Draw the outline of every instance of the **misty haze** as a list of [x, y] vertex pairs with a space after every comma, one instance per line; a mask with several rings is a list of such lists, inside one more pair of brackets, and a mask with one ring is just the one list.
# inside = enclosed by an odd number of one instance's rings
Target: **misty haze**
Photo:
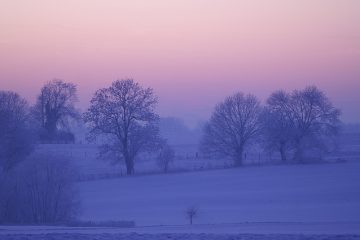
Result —
[[90, 239], [105, 240], [125, 239], [136, 240], [174, 239], [195, 240], [215, 239], [272, 240], [360, 239], [360, 31], [360, 2], [355, 0], [256, 1], [200, 0], [109, 1], [0, 0], [0, 240]]

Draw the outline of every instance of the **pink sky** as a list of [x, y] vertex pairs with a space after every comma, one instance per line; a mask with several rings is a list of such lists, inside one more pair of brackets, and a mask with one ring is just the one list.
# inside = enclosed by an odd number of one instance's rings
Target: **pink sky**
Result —
[[0, 0], [0, 89], [17, 91], [33, 103], [42, 84], [54, 77], [77, 83], [80, 101], [79, 107], [85, 108], [91, 96], [97, 88], [108, 86], [116, 78], [131, 77], [145, 86], [153, 86], [160, 99], [158, 110], [162, 116], [175, 116], [183, 118], [189, 125], [208, 118], [214, 105], [228, 95], [238, 91], [255, 93], [263, 100], [274, 90], [301, 88], [313, 83], [324, 90], [337, 106], [343, 110], [343, 120], [349, 122], [360, 121], [360, 1], [356, 0], [159, 0], [67, 0], [60, 1], [43, 0]]

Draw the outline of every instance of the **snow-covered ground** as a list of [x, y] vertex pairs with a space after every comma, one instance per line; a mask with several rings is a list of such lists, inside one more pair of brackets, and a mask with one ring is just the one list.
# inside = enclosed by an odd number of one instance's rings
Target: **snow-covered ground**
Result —
[[134, 220], [137, 225], [163, 225], [184, 224], [188, 222], [185, 216], [186, 208], [194, 205], [200, 211], [194, 223], [210, 224], [219, 223], [269, 222], [360, 222], [360, 164], [355, 162], [348, 163], [249, 167], [235, 169], [217, 170], [172, 174], [126, 177], [114, 179], [83, 182], [79, 183], [80, 191], [83, 204], [83, 212], [81, 219], [86, 220], [102, 221], [111, 220]]
[[256, 240], [300, 240], [304, 239], [311, 240], [333, 240], [351, 240], [360, 239], [360, 223], [244, 223], [240, 224], [204, 224], [189, 226], [190, 225], [176, 226], [154, 226], [127, 228], [117, 228], [95, 227], [86, 228], [39, 226], [4, 226], [0, 228], [0, 240], [25, 240], [60, 239], [58, 240], [68, 239], [91, 240], [89, 239], [104, 240], [126, 239], [135, 240], [168, 240], [172, 239], [197, 240], [203, 240], [216, 239], [223, 240], [227, 239]]
[[[126, 169], [124, 163], [113, 164], [113, 162], [104, 160], [98, 158], [98, 145], [80, 144], [44, 144], [38, 146], [37, 151], [41, 153], [45, 153], [64, 156], [72, 161], [72, 162], [77, 168], [81, 179], [87, 180], [91, 179], [112, 178], [122, 176], [126, 174]], [[173, 146], [176, 152], [175, 162], [171, 162], [170, 171], [196, 170], [214, 168], [222, 168], [230, 166], [232, 162], [228, 160], [216, 159], [205, 159], [201, 157], [195, 157], [198, 150], [196, 145], [181, 144], [183, 145], [179, 145]], [[145, 154], [136, 158], [135, 167], [136, 174], [153, 173], [159, 173], [161, 170], [156, 161], [156, 154]]]
[[[113, 162], [104, 160], [98, 158], [98, 145], [82, 144], [42, 144], [37, 147], [38, 152], [64, 156], [72, 161], [79, 171], [80, 179], [85, 180], [109, 178], [119, 177], [125, 175], [126, 169], [123, 163], [114, 164]], [[176, 154], [175, 159], [170, 166], [170, 171], [174, 172], [199, 170], [228, 168], [232, 166], [233, 162], [228, 159], [206, 158], [200, 153], [197, 145], [193, 144], [179, 144], [172, 146]], [[335, 153], [323, 157], [328, 161], [335, 162], [337, 161], [360, 162], [360, 142], [357, 140], [340, 146], [342, 147]], [[247, 149], [245, 163], [249, 165], [268, 165], [280, 161], [278, 154], [269, 154], [255, 147]], [[161, 170], [157, 164], [156, 159], [156, 155], [152, 154], [145, 154], [136, 158], [135, 165], [135, 170], [137, 174], [161, 173]]]
[[141, 234], [158, 234], [163, 233], [176, 234], [181, 233], [204, 234], [217, 234], [221, 235], [228, 234], [293, 234], [316, 235], [360, 235], [360, 222], [355, 222], [351, 223], [331, 222], [317, 223], [313, 222], [303, 223], [264, 223], [245, 223], [223, 224], [206, 224], [184, 225], [152, 226], [140, 226], [128, 228], [108, 227], [75, 227], [53, 226], [0, 226], [0, 240], [2, 235], [21, 234], [58, 234], [62, 233], [77, 234], [127, 234], [135, 232]]
[[[124, 239], [239, 239], [247, 240], [268, 239], [360, 239], [360, 161], [358, 161], [358, 150], [356, 146], [351, 157], [337, 163], [297, 165], [259, 166], [247, 166], [243, 168], [199, 171], [165, 174], [139, 175], [130, 177], [78, 182], [78, 186], [82, 204], [81, 220], [98, 222], [132, 220], [136, 222], [136, 228], [97, 227], [9, 226], [0, 226], [0, 240], [35, 239], [96, 239], [101, 240]], [[96, 149], [90, 145], [70, 146], [66, 153], [76, 161], [81, 173], [92, 174], [104, 173], [117, 174], [121, 166], [114, 167], [95, 158]], [[198, 207], [198, 215], [194, 220], [195, 224], [190, 226], [184, 212], [190, 206]], [[207, 163], [203, 161], [184, 157], [179, 165], [187, 168]], [[43, 151], [65, 152], [66, 144], [63, 148], [46, 146]], [[146, 162], [141, 162], [136, 166], [142, 170], [148, 167]], [[209, 164], [215, 164], [216, 159], [212, 159]]]
[[133, 233], [131, 234], [94, 234], [90, 235], [86, 234], [45, 234], [35, 235], [31, 234], [21, 235], [12, 235], [4, 236], [3, 240], [67, 240], [71, 239], [76, 240], [170, 240], [174, 239], [179, 240], [359, 240], [360, 236], [352, 235], [281, 235], [277, 234], [267, 235], [241, 234], [233, 235], [227, 234], [223, 235], [211, 234], [141, 234]]
[[[201, 239], [250, 239], [254, 240], [261, 239], [308, 239], [312, 240], [323, 239], [360, 239], [360, 163], [354, 162], [327, 164], [269, 166], [181, 173], [127, 177], [114, 179], [79, 182], [78, 184], [83, 204], [81, 219], [98, 221], [115, 220], [134, 220], [138, 226], [131, 228], [94, 227], [12, 226], [0, 226], [0, 240], [27, 239], [31, 240], [42, 239], [95, 239], [102, 240], [125, 239]], [[188, 225], [184, 213], [186, 208], [193, 205], [198, 206], [199, 214], [193, 226]]]
[[28, 234], [0, 236], [2, 240], [67, 240], [71, 239], [76, 240], [142, 240], [190, 240], [326, 240], [360, 240], [360, 235], [322, 235], [284, 234], [269, 234], [265, 235], [259, 234], [224, 234], [220, 235], [216, 234], [188, 234], [190, 233], [182, 234], [140, 234], [136, 233], [126, 234], [110, 234], [106, 233], [100, 234], [86, 234], [63, 233], [59, 234]]

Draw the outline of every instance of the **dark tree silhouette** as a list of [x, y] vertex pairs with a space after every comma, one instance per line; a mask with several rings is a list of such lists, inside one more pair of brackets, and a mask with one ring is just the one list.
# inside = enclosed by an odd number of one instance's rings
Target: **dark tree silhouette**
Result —
[[290, 111], [294, 124], [296, 130], [294, 139], [295, 145], [295, 152], [294, 159], [301, 163], [304, 160], [303, 155], [304, 148], [306, 148], [309, 143], [313, 146], [317, 146], [319, 148], [325, 148], [323, 136], [330, 137], [337, 136], [340, 124], [339, 117], [341, 113], [339, 109], [335, 108], [331, 102], [324, 93], [314, 86], [310, 86], [300, 91], [296, 90], [291, 94]]
[[193, 223], [194, 218], [197, 217], [198, 213], [198, 209], [194, 206], [189, 207], [187, 208], [185, 213], [187, 218], [189, 219], [190, 223], [191, 226]]
[[103, 135], [107, 136], [108, 143], [104, 144], [101, 149], [101, 155], [115, 158], [116, 161], [125, 160], [128, 175], [134, 174], [134, 161], [137, 155], [141, 152], [155, 150], [159, 142], [159, 126], [158, 128], [159, 117], [154, 111], [155, 107], [157, 103], [157, 99], [151, 88], [144, 88], [130, 78], [125, 80], [118, 80], [112, 83], [110, 87], [101, 89], [97, 91], [91, 101], [91, 105], [84, 115], [84, 119], [90, 129], [90, 136], [95, 137], [99, 135]]
[[282, 91], [277, 91], [272, 94], [268, 99], [265, 109], [262, 115], [262, 126], [264, 141], [265, 149], [271, 152], [274, 151], [278, 151], [280, 154], [282, 162], [286, 162], [288, 153], [292, 148], [293, 140], [295, 132], [294, 125], [291, 119], [291, 115], [288, 114], [288, 111], [284, 110], [284, 107], [289, 103], [290, 99], [290, 95]]
[[252, 139], [257, 136], [260, 130], [260, 116], [262, 108], [258, 99], [252, 95], [245, 95], [241, 93], [234, 94], [235, 95], [228, 97], [222, 102], [217, 105], [210, 119], [206, 124], [204, 130], [204, 134], [201, 145], [202, 151], [209, 153], [213, 153], [223, 155], [232, 158], [236, 166], [241, 166], [243, 162], [243, 153], [246, 146]]
[[167, 173], [169, 169], [171, 163], [174, 161], [175, 157], [175, 152], [173, 148], [168, 144], [166, 142], [162, 144], [161, 144], [159, 153], [157, 157], [157, 162], [159, 166], [163, 171], [165, 173]]
[[34, 139], [29, 123], [29, 109], [26, 100], [20, 97], [17, 93], [5, 91], [0, 91], [0, 171], [8, 171], [21, 161], [32, 151]]
[[10, 224], [58, 224], [73, 221], [79, 212], [80, 202], [76, 185], [76, 174], [75, 167], [71, 165], [71, 162], [63, 156], [34, 153], [26, 160], [22, 162], [9, 174], [3, 175], [0, 184], [0, 222]]
[[277, 134], [270, 134], [268, 140], [274, 142], [279, 142], [285, 139], [288, 143], [290, 137], [292, 143], [291, 143], [294, 150], [294, 160], [298, 162], [304, 162], [304, 150], [316, 148], [322, 150], [326, 149], [325, 137], [327, 139], [337, 136], [340, 124], [339, 115], [340, 117], [340, 110], [334, 107], [330, 100], [326, 96], [326, 95], [315, 86], [311, 86], [301, 90], [296, 90], [289, 94], [284, 92], [278, 92], [273, 94], [268, 101], [268, 106], [272, 111], [281, 116], [280, 118], [275, 121], [269, 121], [267, 128], [271, 128], [275, 125], [280, 125], [280, 127]]
[[40, 123], [42, 129], [42, 133], [40, 135], [42, 140], [51, 142], [55, 140], [57, 136], [59, 129], [66, 129], [68, 132], [69, 124], [69, 120], [79, 118], [79, 113], [74, 105], [77, 100], [77, 91], [76, 86], [72, 83], [67, 83], [61, 80], [54, 79], [43, 86], [39, 95], [35, 106], [33, 110], [35, 117]]

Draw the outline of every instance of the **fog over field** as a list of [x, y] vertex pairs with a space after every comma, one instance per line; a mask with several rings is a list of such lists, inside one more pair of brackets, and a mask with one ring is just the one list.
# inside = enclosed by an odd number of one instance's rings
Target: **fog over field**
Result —
[[[267, 112], [271, 105], [265, 106], [259, 113], [257, 131], [248, 139], [244, 139], [242, 159], [234, 158], [230, 133], [234, 135], [255, 125], [240, 125], [238, 131], [236, 123], [230, 129], [227, 122], [218, 126], [219, 118], [213, 124], [214, 118], [194, 128], [188, 128], [181, 119], [168, 117], [157, 119], [157, 128], [153, 128], [149, 144], [130, 145], [139, 142], [129, 142], [127, 147], [145, 150], [137, 152], [130, 169], [125, 155], [121, 155], [126, 149], [113, 138], [109, 137], [106, 129], [99, 137], [93, 136], [88, 124], [80, 118], [77, 110], [71, 115], [53, 131], [45, 131], [48, 125], [38, 126], [36, 106], [27, 110], [27, 103], [16, 93], [2, 92], [2, 122], [9, 127], [2, 130], [8, 138], [2, 138], [1, 207], [1, 218], [0, 237], [7, 239], [67, 239], [136, 239], [140, 238], [223, 239], [235, 238], [244, 239], [300, 239], [304, 236], [308, 239], [358, 239], [360, 226], [360, 130], [358, 124], [345, 124], [336, 119], [326, 120], [327, 114], [307, 124], [315, 124], [310, 128], [308, 135], [299, 146], [295, 140], [298, 136], [297, 122], [290, 118], [274, 120], [294, 125], [283, 133], [285, 125], [279, 125], [263, 116], [272, 116], [273, 112]], [[148, 138], [146, 124], [130, 130], [127, 135], [135, 140]], [[318, 88], [311, 87], [302, 91], [315, 91], [329, 105], [323, 110], [321, 104], [316, 111], [338, 111]], [[221, 142], [210, 142], [213, 150], [209, 151], [209, 136], [215, 127], [219, 128], [216, 138], [221, 139], [230, 147], [220, 147]], [[218, 105], [214, 114], [220, 114], [224, 108]], [[95, 123], [99, 123], [100, 112], [96, 112]], [[241, 94], [238, 105], [247, 100]], [[123, 80], [118, 82], [136, 84], [132, 81]], [[277, 140], [283, 149], [274, 147]], [[63, 84], [60, 80], [48, 84]], [[297, 154], [301, 149], [302, 154], [300, 159]], [[278, 134], [273, 135], [274, 126]], [[303, 104], [308, 100], [304, 95]], [[49, 110], [45, 106], [44, 115]], [[143, 131], [141, 135], [131, 135]], [[235, 140], [233, 149], [237, 149]], [[59, 85], [65, 87], [72, 85]]]
[[210, 239], [279, 240], [352, 240], [360, 238], [360, 0], [307, 0], [297, 1], [275, 0], [170, 0], [91, 0], [62, 1], [54, 0], [0, 0], [0, 240], [77, 240], [113, 240], [118, 239], [141, 240], [206, 240]]

